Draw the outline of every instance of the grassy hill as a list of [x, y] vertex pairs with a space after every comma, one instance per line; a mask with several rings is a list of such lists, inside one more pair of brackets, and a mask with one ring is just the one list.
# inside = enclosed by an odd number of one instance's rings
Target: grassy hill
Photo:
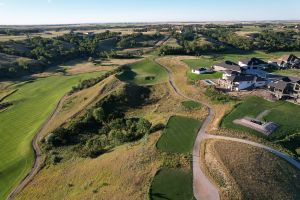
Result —
[[100, 75], [101, 73], [97, 72], [72, 76], [53, 76], [51, 77], [38, 79], [32, 82], [28, 82], [15, 87], [19, 90], [4, 100], [13, 103], [13, 106], [0, 113], [0, 144], [1, 148], [0, 157], [1, 162], [0, 165], [0, 199], [3, 199], [8, 193], [25, 175], [31, 167], [33, 159], [33, 154], [30, 143], [33, 136], [39, 127], [54, 108], [59, 99], [68, 91], [81, 80], [86, 79]]
[[143, 60], [129, 65], [128, 66], [118, 78], [123, 81], [137, 84], [142, 85], [150, 85], [159, 83], [164, 82], [167, 80], [167, 74], [165, 70], [160, 66], [154, 62], [151, 58], [147, 58]]

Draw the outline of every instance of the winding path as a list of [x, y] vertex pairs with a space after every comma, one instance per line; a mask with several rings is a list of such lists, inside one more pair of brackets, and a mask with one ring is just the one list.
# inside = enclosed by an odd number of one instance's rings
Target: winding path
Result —
[[42, 165], [41, 150], [38, 144], [38, 140], [42, 132], [45, 127], [55, 114], [62, 103], [67, 94], [65, 94], [59, 101], [56, 105], [56, 106], [43, 123], [37, 131], [33, 139], [32, 140], [32, 145], [34, 153], [34, 163], [30, 171], [18, 185], [12, 192], [8, 195], [7, 200], [11, 200], [30, 182], [39, 171], [40, 170]]
[[204, 121], [200, 130], [199, 131], [194, 144], [193, 151], [193, 189], [194, 195], [197, 200], [219, 200], [220, 198], [219, 194], [218, 189], [207, 177], [201, 168], [200, 153], [200, 149], [202, 140], [209, 139], [215, 139], [231, 141], [242, 143], [254, 146], [260, 148], [264, 149], [280, 157], [288, 162], [298, 169], [300, 170], [300, 163], [294, 159], [290, 156], [283, 153], [265, 145], [246, 140], [236, 138], [221, 136], [212, 135], [205, 133], [206, 129], [214, 115], [214, 111], [212, 107], [204, 102], [200, 102], [197, 100], [188, 97], [182, 93], [177, 87], [172, 77], [172, 73], [169, 68], [161, 64], [155, 59], [153, 60], [160, 66], [165, 69], [168, 74], [170, 84], [176, 93], [184, 98], [198, 102], [208, 107], [209, 111], [209, 114]]

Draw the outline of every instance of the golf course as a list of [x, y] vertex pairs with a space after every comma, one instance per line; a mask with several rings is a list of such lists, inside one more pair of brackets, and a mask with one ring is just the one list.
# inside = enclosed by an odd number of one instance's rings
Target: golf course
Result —
[[41, 125], [54, 108], [60, 98], [81, 80], [83, 80], [98, 76], [104, 72], [99, 72], [95, 73], [88, 73], [71, 76], [52, 76], [45, 78], [41, 78], [13, 86], [11, 86], [18, 90], [3, 101], [14, 104], [0, 113], [0, 144], [1, 148], [0, 157], [1, 162], [0, 163], [0, 199], [4, 199], [12, 188], [16, 186], [26, 175], [32, 166], [33, 159], [34, 159], [31, 145], [31, 141], [36, 132]]

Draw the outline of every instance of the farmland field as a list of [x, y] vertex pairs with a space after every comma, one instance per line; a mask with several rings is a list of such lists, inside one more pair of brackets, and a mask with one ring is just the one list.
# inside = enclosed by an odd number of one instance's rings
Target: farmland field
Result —
[[123, 81], [129, 82], [141, 85], [149, 85], [164, 82], [167, 80], [167, 74], [165, 70], [157, 64], [150, 58], [147, 58], [143, 60], [129, 65], [128, 64], [128, 69], [124, 70], [122, 74], [118, 76], [119, 79]]
[[174, 116], [170, 118], [165, 130], [162, 135], [157, 144], [157, 148], [163, 151], [175, 153], [191, 153], [197, 132], [201, 124], [199, 120], [178, 116]]
[[186, 172], [182, 170], [178, 169], [161, 169], [157, 174], [154, 179], [151, 186], [150, 193], [150, 199], [153, 200], [161, 200], [165, 199], [176, 200], [192, 200], [194, 199], [193, 195], [192, 184], [192, 173], [190, 172]]
[[50, 76], [52, 77], [38, 79], [32, 82], [28, 82], [23, 84], [19, 84], [14, 87], [19, 90], [4, 100], [13, 103], [13, 106], [0, 113], [0, 134], [1, 138], [0, 143], [1, 148], [0, 157], [1, 162], [0, 165], [0, 199], [3, 199], [8, 193], [25, 175], [31, 167], [33, 159], [33, 153], [30, 142], [33, 136], [39, 127], [54, 108], [59, 99], [68, 91], [81, 80], [87, 79], [93, 77], [95, 77], [103, 73], [98, 72], [96, 73], [88, 73], [71, 76]]

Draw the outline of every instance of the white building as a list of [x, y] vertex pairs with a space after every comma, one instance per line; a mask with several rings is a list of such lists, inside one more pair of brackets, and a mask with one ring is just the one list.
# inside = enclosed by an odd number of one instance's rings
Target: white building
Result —
[[197, 69], [192, 69], [192, 73], [195, 74], [199, 74], [197, 75], [208, 73], [210, 72], [210, 70], [206, 68], [201, 68]]

